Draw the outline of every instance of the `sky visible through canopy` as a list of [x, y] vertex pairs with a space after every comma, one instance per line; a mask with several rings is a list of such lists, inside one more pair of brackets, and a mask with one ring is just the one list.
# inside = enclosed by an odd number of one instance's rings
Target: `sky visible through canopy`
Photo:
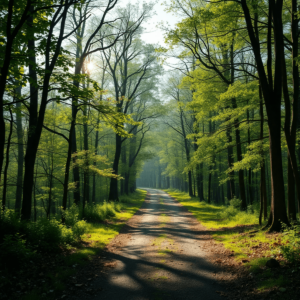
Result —
[[[157, 0], [154, 9], [154, 14], [152, 18], [144, 25], [145, 31], [142, 36], [142, 39], [147, 43], [154, 44], [158, 44], [163, 47], [164, 43], [163, 31], [159, 28], [159, 24], [163, 23], [165, 25], [169, 24], [173, 28], [176, 23], [180, 20], [177, 16], [172, 15], [172, 13], [168, 13], [165, 11], [166, 5], [164, 4], [170, 0]], [[132, 4], [136, 3], [135, 1], [124, 0], [120, 1], [120, 5], [124, 6], [128, 3], [132, 3]], [[149, 3], [154, 1], [147, 0], [143, 2]]]

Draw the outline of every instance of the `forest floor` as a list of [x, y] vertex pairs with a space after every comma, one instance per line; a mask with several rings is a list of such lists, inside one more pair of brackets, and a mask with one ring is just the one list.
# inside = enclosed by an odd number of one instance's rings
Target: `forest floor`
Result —
[[[267, 241], [263, 243], [259, 241], [257, 247], [254, 236], [250, 236], [247, 232], [257, 227], [250, 225], [240, 225], [227, 228], [221, 227], [210, 229], [204, 226], [197, 220], [195, 212], [191, 213], [187, 208], [194, 210], [182, 201], [183, 205], [162, 191], [148, 189], [148, 195], [141, 209], [127, 223], [120, 232], [94, 261], [83, 268], [72, 280], [62, 297], [73, 300], [86, 299], [96, 300], [101, 299], [143, 299], [147, 300], [188, 299], [196, 299], [200, 297], [204, 299], [281, 299], [299, 299], [300, 292], [299, 285], [299, 267], [287, 263], [279, 256], [275, 258], [280, 262], [280, 268], [268, 268], [264, 265], [270, 257], [269, 248], [276, 248], [276, 243], [280, 245], [280, 235], [275, 234], [268, 237], [272, 244]], [[251, 254], [237, 245], [245, 244], [248, 248], [251, 238], [254, 244]], [[208, 211], [202, 209], [205, 224], [212, 221]], [[261, 241], [261, 236], [256, 238]]]
[[[43, 251], [38, 251], [32, 258], [25, 261], [16, 268], [11, 268], [9, 272], [2, 269], [0, 264], [0, 300], [11, 300], [18, 299], [22, 300], [59, 299], [63, 299], [67, 296], [61, 293], [66, 290], [69, 280], [73, 280], [77, 273], [81, 273], [85, 267], [94, 268], [94, 263], [101, 252], [108, 243], [117, 235], [125, 224], [140, 208], [147, 194], [146, 190], [139, 190], [127, 197], [122, 197], [122, 212], [116, 212], [116, 215], [102, 222], [94, 223], [88, 223], [88, 228], [87, 233], [82, 236], [82, 240], [78, 244], [64, 246], [54, 252], [52, 250], [47, 252]], [[106, 266], [101, 260], [101, 266]], [[83, 286], [79, 283], [76, 287]]]
[[[94, 260], [90, 267], [86, 266], [69, 285], [69, 290], [64, 294], [73, 300], [82, 299], [120, 299], [128, 300], [143, 299], [147, 300], [188, 299], [198, 299], [200, 295], [204, 299], [222, 299], [222, 295], [225, 291], [225, 287], [216, 280], [216, 275], [231, 276], [212, 261], [218, 257], [206, 249], [212, 241], [208, 235], [204, 234], [205, 229], [182, 205], [163, 191], [148, 189], [148, 195], [142, 207], [134, 217], [129, 220], [119, 235], [115, 237], [98, 258]], [[89, 268], [98, 266], [95, 270]], [[82, 286], [77, 287], [78, 283]]]
[[[291, 300], [300, 298], [300, 266], [288, 264], [280, 254], [273, 256], [281, 242], [281, 235], [277, 234], [262, 238], [261, 233], [249, 234], [256, 227], [252, 225], [239, 225], [228, 227], [217, 226], [210, 228], [215, 221], [212, 217], [215, 213], [216, 207], [201, 209], [198, 202], [171, 192], [172, 197], [160, 190], [147, 189], [148, 194], [141, 208], [137, 210], [143, 197], [136, 202], [128, 212], [123, 212], [124, 218], [107, 221], [104, 225], [107, 231], [106, 235], [101, 231], [103, 241], [97, 245], [97, 228], [85, 237], [80, 251], [71, 255], [69, 253], [45, 256], [39, 266], [29, 261], [29, 269], [24, 271], [22, 280], [18, 277], [12, 280], [11, 286], [17, 291], [21, 289], [21, 293], [6, 294], [1, 290], [0, 299], [44, 300], [65, 299], [75, 300], [122, 299], [160, 300], [175, 299], [246, 299], [286, 299]], [[268, 268], [264, 265], [270, 257], [274, 257], [281, 263], [279, 268]], [[25, 296], [25, 291], [30, 289], [34, 290]], [[123, 227], [125, 220], [129, 219]]]
[[[217, 275], [216, 278], [226, 284], [226, 293], [222, 294], [230, 299], [287, 299], [291, 300], [300, 298], [300, 266], [299, 262], [290, 262], [284, 258], [282, 249], [287, 245], [293, 242], [290, 238], [293, 238], [282, 233], [270, 233], [266, 231], [262, 231], [258, 225], [252, 224], [244, 225], [242, 221], [232, 219], [224, 220], [218, 219], [218, 212], [224, 210], [224, 206], [217, 206], [198, 201], [198, 199], [190, 197], [185, 193], [169, 190], [169, 194], [177, 200], [196, 217], [199, 222], [205, 226], [205, 232], [210, 237], [209, 241], [211, 246], [208, 246], [209, 251], [214, 252], [218, 257], [214, 262], [230, 275], [229, 277]], [[271, 259], [275, 259], [279, 264], [271, 268], [266, 266], [267, 262]], [[248, 219], [248, 223], [253, 223], [253, 219], [250, 215]], [[295, 255], [300, 255], [298, 251]]]

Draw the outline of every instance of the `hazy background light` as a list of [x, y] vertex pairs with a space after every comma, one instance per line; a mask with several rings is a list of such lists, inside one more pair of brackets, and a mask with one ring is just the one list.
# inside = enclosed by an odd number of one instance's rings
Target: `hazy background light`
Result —
[[[161, 46], [165, 46], [164, 39], [164, 32], [158, 28], [162, 22], [165, 26], [169, 25], [173, 29], [175, 24], [180, 21], [180, 18], [170, 13], [165, 12], [165, 6], [164, 2], [168, 3], [169, 0], [157, 0], [153, 12], [153, 17], [147, 22], [143, 24], [144, 32], [142, 35], [142, 39], [147, 43], [152, 44], [158, 44]], [[137, 3], [136, 1], [122, 0], [120, 2], [121, 6], [125, 6], [128, 3]], [[149, 3], [154, 1], [147, 0], [143, 2]]]

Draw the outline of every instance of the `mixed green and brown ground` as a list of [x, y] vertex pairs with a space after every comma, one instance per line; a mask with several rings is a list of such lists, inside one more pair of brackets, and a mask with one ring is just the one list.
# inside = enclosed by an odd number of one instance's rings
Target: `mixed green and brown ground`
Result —
[[[137, 192], [121, 199], [120, 209], [115, 210], [113, 206], [105, 203], [102, 209], [107, 210], [105, 219], [100, 222], [87, 222], [85, 232], [76, 244], [68, 245], [62, 245], [59, 250], [54, 251], [35, 251], [26, 262], [9, 269], [4, 270], [0, 268], [0, 275], [1, 279], [0, 284], [0, 299], [22, 299], [27, 300], [50, 299], [56, 299], [66, 288], [71, 283], [75, 286], [84, 288], [85, 286], [77, 280], [78, 274], [82, 273], [81, 270], [86, 268], [87, 262], [96, 261], [96, 263], [88, 264], [91, 272], [96, 268], [100, 268], [111, 267], [110, 262], [106, 262], [105, 259], [98, 260], [103, 250], [120, 231], [128, 219], [129, 219], [138, 211], [145, 199], [147, 192], [143, 190], [137, 190]], [[89, 273], [84, 275], [89, 276]]]
[[[300, 293], [299, 280], [300, 282], [300, 236], [299, 227], [294, 227], [294, 229], [280, 233], [271, 233], [262, 230], [258, 225], [258, 216], [256, 211], [238, 212], [230, 217], [230, 210], [235, 209], [232, 207], [221, 206], [201, 202], [196, 198], [191, 198], [185, 193], [172, 190], [167, 190], [168, 193], [190, 211], [205, 228], [208, 236], [206, 244], [207, 251], [214, 253], [214, 262], [231, 273], [231, 276], [219, 276], [219, 280], [223, 281], [227, 286], [227, 292], [223, 294], [233, 299], [254, 299], [258, 298], [275, 299], [299, 299]], [[269, 267], [265, 264], [273, 258], [280, 264]], [[229, 212], [226, 214], [226, 208]]]

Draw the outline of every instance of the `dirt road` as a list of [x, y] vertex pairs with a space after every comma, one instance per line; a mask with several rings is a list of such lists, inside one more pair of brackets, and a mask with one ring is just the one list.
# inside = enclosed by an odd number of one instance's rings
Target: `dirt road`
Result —
[[218, 293], [223, 289], [213, 277], [219, 270], [207, 260], [209, 254], [202, 249], [202, 243], [197, 232], [193, 227], [196, 221], [180, 204], [163, 191], [151, 189], [147, 189], [148, 195], [138, 215], [133, 217], [133, 221], [127, 225], [127, 232], [120, 234], [111, 244], [108, 251], [115, 264], [104, 278], [100, 277], [91, 283], [92, 288], [102, 287], [101, 291], [95, 295], [90, 295], [87, 299], [99, 300], [105, 299], [112, 300], [120, 299], [129, 300], [202, 299], [209, 300], [222, 298]]

